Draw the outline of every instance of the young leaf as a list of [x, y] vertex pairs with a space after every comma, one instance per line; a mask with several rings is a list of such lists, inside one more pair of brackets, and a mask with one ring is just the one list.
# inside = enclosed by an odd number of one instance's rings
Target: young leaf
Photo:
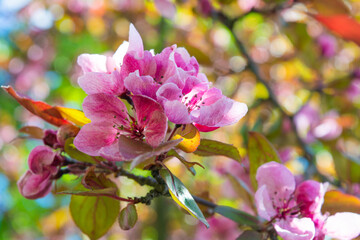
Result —
[[177, 146], [177, 147], [185, 152], [190, 153], [194, 152], [198, 147], [200, 143], [200, 133], [198, 129], [192, 124], [188, 124], [184, 125], [180, 126], [182, 127], [177, 128], [172, 139], [173, 140], [180, 139], [184, 139]]
[[165, 170], [161, 170], [160, 173], [162, 177], [165, 181], [169, 189], [171, 196], [176, 203], [188, 212], [193, 216], [198, 219], [203, 223], [205, 224], [208, 229], [209, 225], [195, 201], [190, 193], [183, 184], [176, 176], [172, 175], [167, 171]]
[[69, 124], [69, 122], [63, 118], [58, 110], [52, 106], [40, 101], [35, 101], [31, 99], [24, 97], [19, 96], [14, 89], [10, 86], [2, 86], [2, 88], [6, 91], [18, 102], [24, 107], [32, 113], [38, 116], [48, 122], [56, 126], [60, 126], [65, 124]]
[[79, 110], [75, 109], [68, 108], [59, 106], [54, 107], [58, 110], [63, 118], [79, 126], [83, 126], [86, 124], [91, 122], [91, 120], [87, 118], [83, 112]]
[[359, 45], [360, 45], [360, 25], [356, 20], [349, 16], [344, 14], [327, 16], [318, 14], [316, 15], [312, 15], [314, 18], [330, 30], [338, 35], [343, 39], [352, 41]]
[[[90, 239], [97, 239], [104, 235], [110, 228], [115, 222], [120, 210], [120, 204], [118, 200], [113, 199], [109, 197], [101, 196], [88, 196], [90, 195], [83, 196], [72, 195], [70, 205], [70, 212], [73, 219], [75, 223], [84, 234], [88, 235]], [[109, 188], [116, 188], [116, 185], [114, 183], [107, 179], [106, 186]], [[86, 192], [86, 194], [90, 194], [90, 191], [86, 191], [84, 187], [80, 185], [78, 188], [78, 191]], [[100, 191], [107, 191], [107, 189], [103, 189]]]
[[250, 167], [250, 176], [253, 187], [253, 189], [257, 189], [257, 183], [255, 178], [258, 167], [265, 163], [272, 161], [280, 162], [280, 159], [277, 152], [270, 142], [261, 134], [256, 132], [249, 132], [248, 151]]
[[322, 212], [328, 212], [332, 215], [338, 212], [352, 212], [360, 214], [360, 199], [354, 196], [347, 194], [341, 192], [336, 190], [334, 190], [326, 192], [324, 199], [324, 203], [322, 207]]
[[319, 14], [328, 16], [331, 15], [335, 15], [344, 14], [348, 15], [350, 14], [350, 10], [343, 0], [330, 0], [332, 1], [326, 0], [300, 0], [300, 2], [305, 2], [303, 3], [310, 5], [307, 7], [314, 8]]
[[190, 162], [188, 161], [174, 150], [170, 150], [167, 154], [167, 156], [173, 156], [179, 159], [191, 173], [195, 176], [196, 174], [196, 172], [194, 168], [194, 165], [197, 165], [203, 168], [204, 168], [200, 163], [194, 162]]
[[118, 220], [121, 229], [126, 230], [133, 228], [136, 223], [138, 218], [136, 208], [134, 204], [129, 204], [123, 209], [122, 209], [119, 215]]
[[241, 225], [244, 225], [249, 226], [255, 229], [257, 229], [259, 226], [259, 220], [255, 217], [245, 212], [226, 206], [217, 205], [214, 209], [215, 212], [223, 216], [228, 218]]
[[232, 145], [213, 140], [205, 139], [201, 139], [200, 145], [199, 145], [197, 149], [194, 153], [195, 154], [202, 156], [209, 156], [220, 155], [228, 157], [233, 159], [239, 162], [241, 161], [241, 158], [238, 149]]
[[44, 137], [44, 130], [38, 127], [32, 126], [25, 126], [20, 129], [19, 128], [19, 132], [25, 133], [29, 135], [31, 137], [37, 139], [43, 139]]
[[65, 145], [66, 141], [68, 138], [72, 138], [76, 136], [80, 130], [80, 128], [74, 125], [70, 124], [67, 124], [60, 126], [57, 132], [57, 139], [60, 144]]
[[96, 163], [96, 160], [101, 161], [104, 159], [100, 157], [98, 157], [90, 156], [77, 150], [73, 143], [74, 138], [69, 138], [65, 140], [64, 151], [72, 158], [82, 162], [95, 163]]

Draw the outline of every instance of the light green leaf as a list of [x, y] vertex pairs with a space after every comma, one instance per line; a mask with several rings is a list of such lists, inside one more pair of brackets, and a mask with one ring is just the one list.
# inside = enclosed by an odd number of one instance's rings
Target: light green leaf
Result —
[[241, 161], [241, 158], [238, 149], [234, 146], [230, 144], [223, 143], [218, 141], [206, 139], [201, 139], [200, 145], [199, 145], [197, 149], [194, 153], [201, 156], [211, 156], [220, 155], [228, 157], [233, 159], [239, 162]]
[[257, 189], [256, 174], [257, 170], [261, 165], [271, 161], [280, 162], [280, 159], [277, 152], [271, 143], [261, 134], [257, 132], [249, 132], [248, 151], [250, 167], [250, 176], [252, 184], [254, 189]]
[[198, 219], [203, 223], [205, 224], [208, 229], [209, 225], [201, 211], [190, 193], [183, 184], [176, 176], [172, 175], [167, 171], [165, 170], [161, 170], [160, 173], [162, 177], [165, 181], [169, 189], [171, 196], [176, 203], [191, 214], [193, 216]]
[[[73, 219], [75, 223], [83, 233], [87, 235], [91, 239], [97, 239], [104, 235], [110, 228], [115, 222], [120, 210], [120, 206], [119, 201], [108, 197], [102, 196], [82, 196], [72, 195], [70, 205], [70, 212]], [[109, 180], [107, 180], [106, 185], [109, 188], [116, 188], [115, 184]], [[77, 190], [85, 192], [87, 190], [81, 184]], [[108, 191], [104, 189], [100, 191]]]

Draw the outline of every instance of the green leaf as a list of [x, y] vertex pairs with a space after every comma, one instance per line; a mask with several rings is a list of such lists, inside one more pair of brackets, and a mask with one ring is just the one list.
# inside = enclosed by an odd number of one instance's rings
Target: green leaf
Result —
[[256, 231], [251, 230], [247, 230], [243, 232], [236, 240], [262, 240], [263, 238], [262, 239], [262, 234]]
[[[115, 222], [120, 210], [120, 205], [119, 201], [108, 197], [102, 196], [82, 196], [72, 195], [70, 205], [70, 212], [73, 219], [75, 223], [84, 234], [88, 235], [90, 239], [97, 239], [104, 235], [110, 228]], [[116, 185], [111, 181], [107, 179], [105, 184], [107, 188], [116, 188]], [[86, 190], [81, 184], [76, 190], [86, 192]], [[100, 191], [107, 191], [109, 190], [103, 189]], [[91, 192], [88, 190], [87, 194]]]
[[241, 161], [241, 158], [238, 149], [234, 146], [230, 144], [223, 143], [218, 141], [206, 139], [201, 139], [200, 145], [199, 145], [197, 149], [194, 153], [201, 156], [209, 156], [220, 155], [228, 157], [233, 159], [239, 162]]
[[126, 230], [133, 228], [136, 223], [138, 218], [136, 208], [134, 204], [129, 204], [123, 209], [122, 209], [119, 215], [118, 221], [121, 228], [121, 229]]
[[193, 216], [198, 219], [203, 223], [205, 224], [208, 229], [209, 225], [201, 211], [190, 193], [183, 184], [176, 176], [172, 175], [166, 170], [161, 170], [160, 173], [162, 177], [165, 181], [169, 189], [171, 196], [176, 203], [191, 214]]
[[331, 147], [331, 153], [333, 157], [336, 172], [339, 178], [339, 180], [347, 182], [358, 183], [360, 180], [360, 166], [355, 159], [352, 159], [338, 151], [334, 145], [332, 149]]
[[96, 163], [96, 160], [101, 161], [105, 160], [101, 157], [98, 157], [90, 156], [86, 154], [81, 152], [82, 151], [77, 150], [73, 143], [74, 138], [68, 138], [65, 142], [64, 149], [67, 154], [72, 158], [82, 162], [95, 163]]
[[191, 173], [195, 176], [196, 174], [196, 172], [194, 168], [194, 165], [197, 165], [203, 168], [204, 168], [200, 163], [196, 162], [190, 162], [188, 161], [174, 150], [170, 150], [167, 154], [167, 156], [173, 156], [179, 159]]
[[80, 190], [64, 191], [58, 192], [55, 194], [66, 194], [82, 196], [106, 196], [110, 197], [113, 196], [117, 196], [117, 188], [105, 188], [103, 189], [99, 189], [88, 191], [78, 191]]
[[215, 212], [223, 216], [228, 218], [241, 225], [244, 225], [249, 226], [255, 229], [258, 229], [259, 227], [259, 221], [256, 217], [249, 214], [245, 212], [226, 206], [217, 205], [214, 209]]
[[261, 165], [271, 161], [280, 162], [280, 159], [277, 152], [271, 143], [261, 134], [257, 132], [249, 132], [248, 151], [250, 167], [250, 176], [252, 184], [254, 189], [257, 189], [256, 174], [257, 170]]

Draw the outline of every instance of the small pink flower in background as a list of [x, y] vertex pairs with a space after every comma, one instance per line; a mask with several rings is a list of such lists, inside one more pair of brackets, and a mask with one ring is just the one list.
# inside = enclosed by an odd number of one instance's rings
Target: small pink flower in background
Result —
[[51, 190], [52, 179], [57, 173], [59, 169], [60, 160], [58, 159], [56, 154], [50, 147], [46, 146], [39, 146], [34, 148], [30, 154], [28, 160], [29, 170], [22, 176], [18, 182], [18, 187], [21, 194], [25, 197], [29, 199], [34, 199], [43, 197], [48, 194]]
[[270, 162], [259, 167], [256, 176], [258, 183], [258, 189], [255, 194], [256, 205], [259, 216], [269, 221], [273, 221], [273, 225], [278, 234], [285, 240], [309, 240], [313, 239], [320, 240], [324, 239], [325, 235], [336, 238], [345, 239], [351, 239], [357, 237], [360, 233], [360, 215], [358, 214], [345, 212], [336, 214], [331, 216], [321, 214], [321, 207], [323, 203], [326, 190], [328, 183], [322, 184], [311, 180], [305, 181], [296, 187], [294, 177], [290, 171], [284, 166], [275, 162]]
[[211, 4], [209, 0], [199, 0], [198, 3], [197, 8], [198, 12], [202, 14], [203, 16], [208, 17], [210, 16], [213, 10], [212, 4]]
[[318, 37], [317, 41], [321, 51], [322, 56], [323, 56], [326, 58], [330, 58], [335, 55], [337, 48], [337, 43], [336, 38], [331, 35], [325, 34], [324, 34], [319, 37]]
[[346, 91], [346, 95], [350, 101], [355, 102], [359, 102], [360, 100], [360, 79], [357, 78], [357, 79], [352, 80], [352, 81]]
[[297, 129], [297, 130], [306, 143], [311, 143], [318, 139], [327, 140], [331, 140], [339, 137], [342, 132], [342, 128], [340, 124], [339, 124], [337, 120], [339, 117], [338, 113], [334, 111], [330, 111], [324, 115], [320, 117], [320, 113], [314, 108], [308, 104], [308, 105], [304, 106], [300, 112], [296, 114], [294, 119]]
[[112, 95], [106, 94], [92, 94], [85, 98], [83, 105], [84, 113], [92, 122], [83, 126], [74, 140], [74, 145], [81, 151], [92, 156], [101, 156], [112, 161], [123, 161], [118, 145], [118, 136], [125, 135], [135, 139], [144, 140], [153, 147], [158, 146], [164, 140], [167, 129], [167, 119], [161, 106], [151, 98], [144, 96], [134, 96], [131, 98], [134, 104], [134, 109], [137, 117], [130, 116], [125, 105], [119, 98]]
[[157, 8], [161, 15], [167, 18], [171, 19], [175, 16], [176, 10], [176, 8], [174, 4], [169, 0], [154, 0], [156, 8]]
[[204, 226], [199, 224], [196, 231], [194, 239], [201, 240], [216, 240], [214, 239], [231, 240], [236, 239], [241, 233], [241, 232], [238, 227], [237, 223], [227, 218], [220, 216], [214, 216], [212, 217], [207, 219], [208, 222], [210, 226], [209, 230]]

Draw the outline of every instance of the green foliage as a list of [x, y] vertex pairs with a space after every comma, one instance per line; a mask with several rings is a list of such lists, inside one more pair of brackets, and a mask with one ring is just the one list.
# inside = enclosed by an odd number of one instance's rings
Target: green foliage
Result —
[[255, 132], [249, 132], [248, 151], [250, 167], [250, 176], [252, 184], [254, 189], [257, 189], [256, 174], [258, 167], [259, 167], [263, 164], [271, 161], [280, 162], [280, 158], [279, 158], [278, 154], [273, 146], [262, 134]]
[[82, 162], [95, 163], [96, 163], [96, 160], [100, 161], [104, 160], [100, 157], [96, 157], [90, 156], [77, 150], [73, 143], [74, 138], [68, 138], [65, 142], [64, 151], [72, 158]]
[[[120, 205], [118, 200], [113, 199], [109, 197], [101, 196], [80, 196], [74, 195], [71, 197], [70, 208], [70, 212], [73, 219], [75, 223], [80, 229], [84, 234], [88, 235], [90, 239], [97, 239], [104, 235], [115, 222], [120, 210]], [[111, 188], [116, 188], [116, 184], [107, 179], [107, 180], [103, 182], [104, 186]], [[78, 187], [79, 192], [80, 191], [86, 190], [82, 185]]]
[[163, 178], [165, 181], [169, 189], [171, 196], [176, 203], [187, 211], [193, 216], [198, 219], [203, 223], [209, 228], [209, 225], [205, 218], [203, 214], [196, 203], [191, 194], [179, 179], [165, 170], [161, 170], [160, 173]]
[[233, 159], [239, 162], [241, 161], [241, 158], [238, 149], [232, 145], [213, 140], [207, 139], [201, 139], [200, 145], [199, 145], [197, 149], [194, 153], [195, 154], [202, 156], [213, 156], [220, 155], [228, 157]]
[[214, 208], [214, 210], [215, 212], [223, 216], [228, 218], [241, 225], [244, 225], [249, 226], [255, 229], [257, 229], [259, 224], [259, 220], [255, 217], [245, 212], [226, 206], [218, 206]]

